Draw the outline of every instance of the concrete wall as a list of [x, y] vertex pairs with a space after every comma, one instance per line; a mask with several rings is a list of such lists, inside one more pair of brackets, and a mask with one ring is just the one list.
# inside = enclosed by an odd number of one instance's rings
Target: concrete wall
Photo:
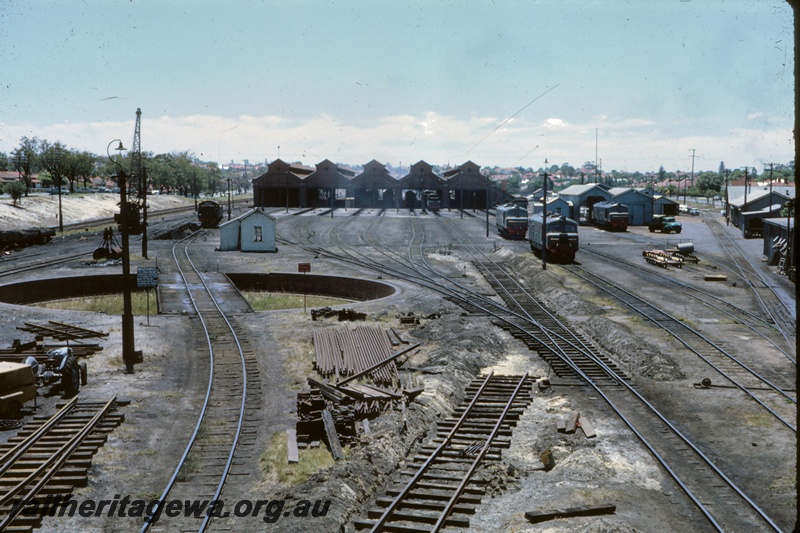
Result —
[[280, 273], [260, 274], [238, 273], [227, 273], [228, 278], [241, 290], [256, 290], [274, 292], [288, 292], [298, 294], [315, 294], [361, 300], [377, 299], [389, 296], [396, 292], [395, 288], [390, 285], [376, 281], [354, 278], [308, 274]]

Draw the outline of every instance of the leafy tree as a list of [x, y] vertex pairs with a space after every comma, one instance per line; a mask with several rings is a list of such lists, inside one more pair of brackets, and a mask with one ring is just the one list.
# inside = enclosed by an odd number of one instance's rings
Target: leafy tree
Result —
[[12, 181], [14, 182], [7, 183], [4, 188], [4, 192], [10, 195], [13, 201], [13, 205], [17, 206], [19, 201], [21, 204], [21, 197], [25, 194], [26, 190], [25, 185], [22, 181]]
[[31, 181], [33, 173], [39, 169], [37, 156], [41, 149], [42, 141], [35, 137], [31, 138], [23, 136], [20, 141], [20, 145], [12, 153], [12, 159], [16, 168], [21, 174], [24, 180], [26, 188], [25, 196], [27, 196], [31, 188]]
[[10, 167], [11, 163], [10, 163], [8, 155], [4, 152], [0, 152], [0, 170], [7, 171], [11, 169]]
[[96, 161], [96, 157], [91, 153], [86, 151], [80, 152], [76, 151], [72, 151], [68, 160], [68, 178], [71, 186], [75, 182], [83, 181], [83, 187], [88, 187], [88, 181], [94, 176], [94, 172]]
[[49, 175], [60, 192], [62, 183], [66, 175], [69, 153], [65, 146], [59, 142], [51, 143], [45, 140], [40, 143], [41, 151], [38, 158], [41, 166]]
[[701, 196], [714, 196], [720, 192], [724, 179], [724, 175], [711, 171], [703, 171], [695, 178], [695, 187], [697, 194]]

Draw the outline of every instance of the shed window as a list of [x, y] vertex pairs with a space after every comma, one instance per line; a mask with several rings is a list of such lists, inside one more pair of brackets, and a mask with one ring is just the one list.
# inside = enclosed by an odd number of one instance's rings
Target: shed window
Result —
[[262, 227], [260, 226], [254, 226], [254, 242], [262, 242], [263, 238], [262, 237]]

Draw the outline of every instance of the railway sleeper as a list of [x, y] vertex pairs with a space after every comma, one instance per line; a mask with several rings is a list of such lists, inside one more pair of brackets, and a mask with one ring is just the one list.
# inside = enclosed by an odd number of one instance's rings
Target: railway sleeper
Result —
[[[438, 458], [460, 458], [465, 457], [470, 459], [478, 454], [479, 450], [474, 453], [468, 454], [463, 453], [464, 450], [460, 449], [445, 449], [440, 452]], [[500, 460], [501, 456], [500, 450], [494, 450], [490, 449], [484, 457], [485, 458], [489, 458], [490, 455], [496, 457], [496, 460]]]
[[[415, 487], [407, 495], [408, 498], [425, 499], [431, 501], [441, 501], [448, 502], [452, 497], [452, 491], [448, 494], [419, 492]], [[457, 498], [457, 503], [479, 505], [483, 499], [479, 496], [485, 495], [485, 492], [479, 495], [472, 494], [464, 492]], [[401, 493], [401, 489], [390, 489], [386, 491], [387, 496], [396, 497]]]
[[[59, 471], [52, 476], [51, 481], [69, 485], [73, 487], [85, 487], [88, 483], [88, 477], [85, 475], [78, 476], [68, 475], [62, 475]], [[0, 481], [0, 487], [14, 486], [24, 479], [24, 478], [6, 480], [5, 478]], [[2, 493], [1, 489], [0, 493]]]
[[[389, 523], [385, 523], [381, 529], [381, 531], [388, 533], [430, 533], [430, 528], [421, 528], [414, 526], [406, 526]], [[355, 520], [354, 525], [356, 530], [372, 529], [376, 523], [372, 521], [360, 520]]]
[[[393, 512], [390, 516], [391, 521], [395, 521], [428, 524], [435, 524], [439, 518], [439, 514], [434, 514], [428, 515]], [[469, 528], [469, 520], [466, 518], [453, 517], [452, 515], [445, 520], [444, 527]], [[368, 512], [368, 517], [373, 518], [380, 518], [384, 512], [378, 510], [372, 510]]]
[[[453, 444], [462, 444], [475, 442], [476, 440], [485, 441], [495, 426], [493, 425], [472, 426], [468, 425], [460, 427], [458, 434], [461, 440]], [[510, 438], [515, 426], [503, 423], [500, 427], [502, 433], [497, 434], [501, 436]], [[439, 428], [434, 439], [444, 440], [451, 433], [448, 427]]]
[[[485, 440], [488, 435], [488, 431], [481, 431], [478, 427], [474, 430], [466, 430], [462, 428], [459, 431], [460, 436], [464, 438], [468, 438], [472, 440], [478, 440], [483, 439]], [[501, 428], [496, 435], [507, 437], [511, 437], [512, 433], [512, 428], [505, 429]], [[448, 434], [447, 432], [440, 430], [437, 434], [437, 438], [446, 438]]]
[[[453, 456], [440, 456], [434, 459], [434, 464], [439, 464], [445, 462], [453, 463], [472, 464], [475, 460], [472, 458], [466, 458], [459, 455]], [[498, 454], [493, 454], [487, 453], [482, 460], [485, 461], [500, 461], [502, 457]], [[422, 465], [425, 461], [429, 459], [429, 456], [425, 455], [418, 455], [413, 458], [413, 463]]]
[[[460, 482], [463, 478], [463, 476], [449, 475], [442, 473], [436, 474], [427, 472], [420, 478], [423, 480], [455, 481]], [[489, 479], [471, 478], [468, 483], [472, 484], [483, 485], [489, 483]], [[400, 472], [400, 476], [413, 477], [419, 472], [415, 470], [405, 470]], [[463, 469], [456, 472], [459, 473], [463, 473]]]
[[[469, 418], [463, 421], [459, 428], [459, 434], [462, 429], [480, 429], [491, 430], [497, 424], [498, 418], [497, 416], [489, 417]], [[439, 434], [444, 430], [450, 431], [457, 423], [457, 421], [446, 420], [437, 424]], [[516, 426], [518, 421], [517, 417], [509, 420], [504, 419], [500, 424], [500, 428], [505, 430], [510, 429]]]
[[[445, 508], [447, 503], [443, 502], [433, 501], [426, 499], [414, 499], [408, 498], [403, 500], [401, 504], [399, 504], [398, 509], [413, 509], [437, 511], [442, 512]], [[475, 506], [461, 505], [456, 504], [453, 509], [453, 512], [464, 514], [475, 514], [476, 510]], [[376, 505], [384, 508], [389, 506], [393, 502], [393, 498], [384, 497], [376, 500]]]
[[[41, 466], [52, 454], [41, 460], [37, 460], [29, 458], [27, 456], [15, 462], [13, 467], [10, 471], [22, 470], [22, 471], [34, 469], [34, 470]], [[88, 468], [91, 466], [93, 454], [92, 454], [87, 457], [78, 458], [71, 454], [65, 465], [76, 468]]]
[[[477, 441], [483, 442], [487, 439], [484, 438], [480, 439], [476, 439], [468, 437], [458, 434], [457, 434], [452, 437], [450, 442], [457, 444], [471, 444]], [[505, 436], [501, 437], [496, 435], [492, 442], [494, 442], [504, 446], [510, 446], [511, 442], [511, 439]], [[444, 441], [444, 438], [434, 437], [430, 442], [436, 443], [440, 443]]]
[[[435, 498], [435, 495], [441, 493], [441, 492], [448, 493], [452, 496], [452, 490], [454, 487], [438, 483], [417, 482], [412, 489], [417, 493], [417, 498]], [[464, 490], [463, 494], [469, 494], [477, 496], [484, 496], [486, 492], [484, 487], [473, 486], [467, 485]], [[388, 495], [395, 496], [406, 486], [403, 485], [386, 492]], [[439, 493], [435, 492], [430, 494], [426, 492], [419, 492], [422, 491], [439, 491]], [[391, 494], [391, 490], [396, 491], [395, 494]]]

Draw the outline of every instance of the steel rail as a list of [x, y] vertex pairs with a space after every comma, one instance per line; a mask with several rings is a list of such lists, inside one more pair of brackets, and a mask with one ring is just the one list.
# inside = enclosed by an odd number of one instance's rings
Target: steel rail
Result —
[[[705, 342], [725, 357], [736, 364], [748, 373], [790, 402], [797, 404], [797, 400], [788, 394], [782, 389], [738, 359], [726, 351], [704, 335], [682, 322], [665, 311], [654, 306], [645, 300], [622, 288], [614, 286], [614, 289], [633, 299], [643, 306], [653, 310], [666, 317], [674, 324]], [[649, 320], [655, 325], [670, 335], [727, 379], [746, 394], [772, 414], [782, 423], [796, 433], [796, 428], [756, 397], [743, 385], [691, 345], [679, 335], [654, 318], [642, 312], [630, 303], [620, 299], [624, 303]], [[572, 264], [568, 269], [582, 279], [608, 294], [616, 297], [613, 293], [599, 283], [589, 278], [589, 276], [598, 277], [581, 268]], [[586, 275], [582, 275], [579, 271], [583, 271]]]
[[731, 249], [736, 250], [737, 253], [743, 257], [751, 272], [757, 279], [774, 298], [780, 305], [783, 310], [791, 315], [793, 309], [789, 309], [784, 302], [765, 279], [762, 274], [742, 252], [736, 244], [720, 225], [721, 224], [712, 222], [708, 225], [721, 244], [725, 251], [731, 259], [736, 267], [739, 271], [739, 275], [744, 279], [764, 311], [772, 320], [790, 347], [795, 347], [795, 340], [789, 336], [787, 332], [781, 325], [779, 318], [772, 312], [767, 304], [757, 290], [745, 269], [738, 262]]
[[0, 459], [0, 475], [4, 474], [17, 460], [43, 436], [47, 433], [72, 411], [77, 403], [78, 397], [76, 396], [66, 404], [35, 431], [24, 440], [17, 444], [6, 452]]
[[[748, 496], [731, 480], [690, 440], [631, 385], [620, 379], [619, 383], [630, 393], [634, 395], [646, 408], [664, 424], [700, 458], [732, 490], [767, 524], [775, 531], [781, 531], [771, 518]], [[648, 449], [715, 528], [722, 532], [723, 530], [708, 508], [699, 499], [641, 432], [634, 426], [596, 382], [590, 379], [579, 369], [575, 369], [581, 376], [607, 403]], [[605, 368], [606, 372], [614, 374], [614, 370], [606, 366], [602, 360], [596, 359], [596, 364]], [[563, 359], [569, 360], [569, 355], [562, 352]], [[554, 349], [560, 350], [560, 346], [555, 345]], [[562, 329], [570, 329], [563, 325]]]
[[500, 415], [495, 425], [487, 437], [484, 445], [464, 476], [455, 491], [451, 498], [446, 505], [439, 518], [432, 529], [432, 533], [436, 533], [444, 527], [446, 520], [452, 511], [474, 473], [487, 453], [493, 441], [501, 427], [518, 394], [528, 378], [528, 373], [526, 372], [515, 388], [504, 409]]
[[[202, 277], [188, 254], [188, 245], [206, 232], [200, 232], [180, 240], [173, 246], [172, 253], [176, 265], [187, 288], [192, 304], [196, 311], [206, 335], [206, 342], [209, 353], [209, 375], [206, 393], [199, 417], [189, 441], [170, 480], [159, 498], [158, 509], [153, 510], [153, 514], [162, 507], [177, 480], [179, 474], [193, 448], [209, 407], [214, 381], [214, 349], [209, 333], [206, 319], [198, 307], [196, 299], [192, 293], [186, 274], [181, 266], [176, 254], [176, 249], [179, 244], [187, 241], [184, 246], [184, 254], [210, 297], [214, 306], [229, 327], [240, 356], [242, 364], [243, 384], [242, 397], [236, 431], [226, 464], [221, 475], [215, 494], [214, 499], [218, 500], [231, 466], [234, 454], [240, 438], [243, 421], [247, 388], [247, 379], [244, 355], [241, 345], [232, 325], [222, 311], [208, 286]], [[153, 523], [147, 516], [139, 533], [145, 533]], [[198, 531], [203, 532], [207, 527], [211, 517], [209, 512], [205, 517]]]
[[371, 529], [371, 533], [377, 533], [383, 530], [384, 526], [392, 514], [430, 467], [434, 461], [450, 443], [469, 415], [492, 377], [494, 373], [490, 373], [483, 382], [470, 403], [465, 409], [461, 416], [445, 438], [420, 467], [417, 472], [384, 511], [382, 515]]
[[114, 405], [117, 399], [115, 394], [85, 425], [41, 465], [24, 479], [12, 487], [0, 497], [0, 505], [6, 505], [12, 497], [19, 493], [35, 479], [39, 479], [0, 522], [0, 531], [4, 531], [10, 523], [22, 509], [24, 505], [32, 499], [63, 465], [71, 455], [94, 429], [97, 424], [108, 412]]
[[[706, 518], [718, 531], [723, 531], [708, 508], [699, 499], [641, 432], [638, 431], [634, 425], [592, 379], [573, 363], [569, 355], [565, 353], [561, 347], [555, 344], [550, 349], [580, 377], [596, 391], [645, 446]], [[621, 384], [632, 394], [659, 420], [682, 441], [733, 491], [766, 523], [777, 531], [781, 531], [768, 516], [706, 456], [684, 435], [635, 389], [620, 379]], [[458, 290], [445, 288], [442, 284], [431, 282], [421, 284], [439, 292], [450, 295], [516, 327], [542, 344], [548, 345], [531, 332], [509, 321], [507, 317], [476, 304], [474, 293], [471, 298], [469, 289], [461, 287], [451, 279], [445, 279], [460, 289]], [[600, 360], [596, 359], [596, 364], [603, 369], [611, 377], [616, 373]], [[319, 249], [318, 253], [326, 253], [328, 257], [341, 259], [352, 262], [352, 257], [343, 258], [323, 249]], [[535, 326], [547, 333], [541, 324], [536, 323]], [[495, 302], [491, 302], [491, 307], [502, 308]], [[507, 309], [503, 309], [505, 313], [514, 313]], [[568, 343], [565, 338], [555, 335]]]
[[[759, 328], [763, 327], [781, 336], [781, 343], [785, 344], [786, 339], [782, 334], [781, 329], [761, 316], [733, 304], [709, 292], [690, 285], [672, 277], [644, 268], [640, 265], [586, 247], [581, 252], [597, 256], [609, 261], [613, 261], [633, 270], [638, 275], [643, 278], [650, 277], [656, 278], [667, 284], [675, 286], [675, 290], [686, 297], [691, 298], [730, 317], [764, 339], [787, 357], [795, 365], [797, 360], [775, 341]], [[790, 350], [794, 351], [794, 346], [790, 346]]]

